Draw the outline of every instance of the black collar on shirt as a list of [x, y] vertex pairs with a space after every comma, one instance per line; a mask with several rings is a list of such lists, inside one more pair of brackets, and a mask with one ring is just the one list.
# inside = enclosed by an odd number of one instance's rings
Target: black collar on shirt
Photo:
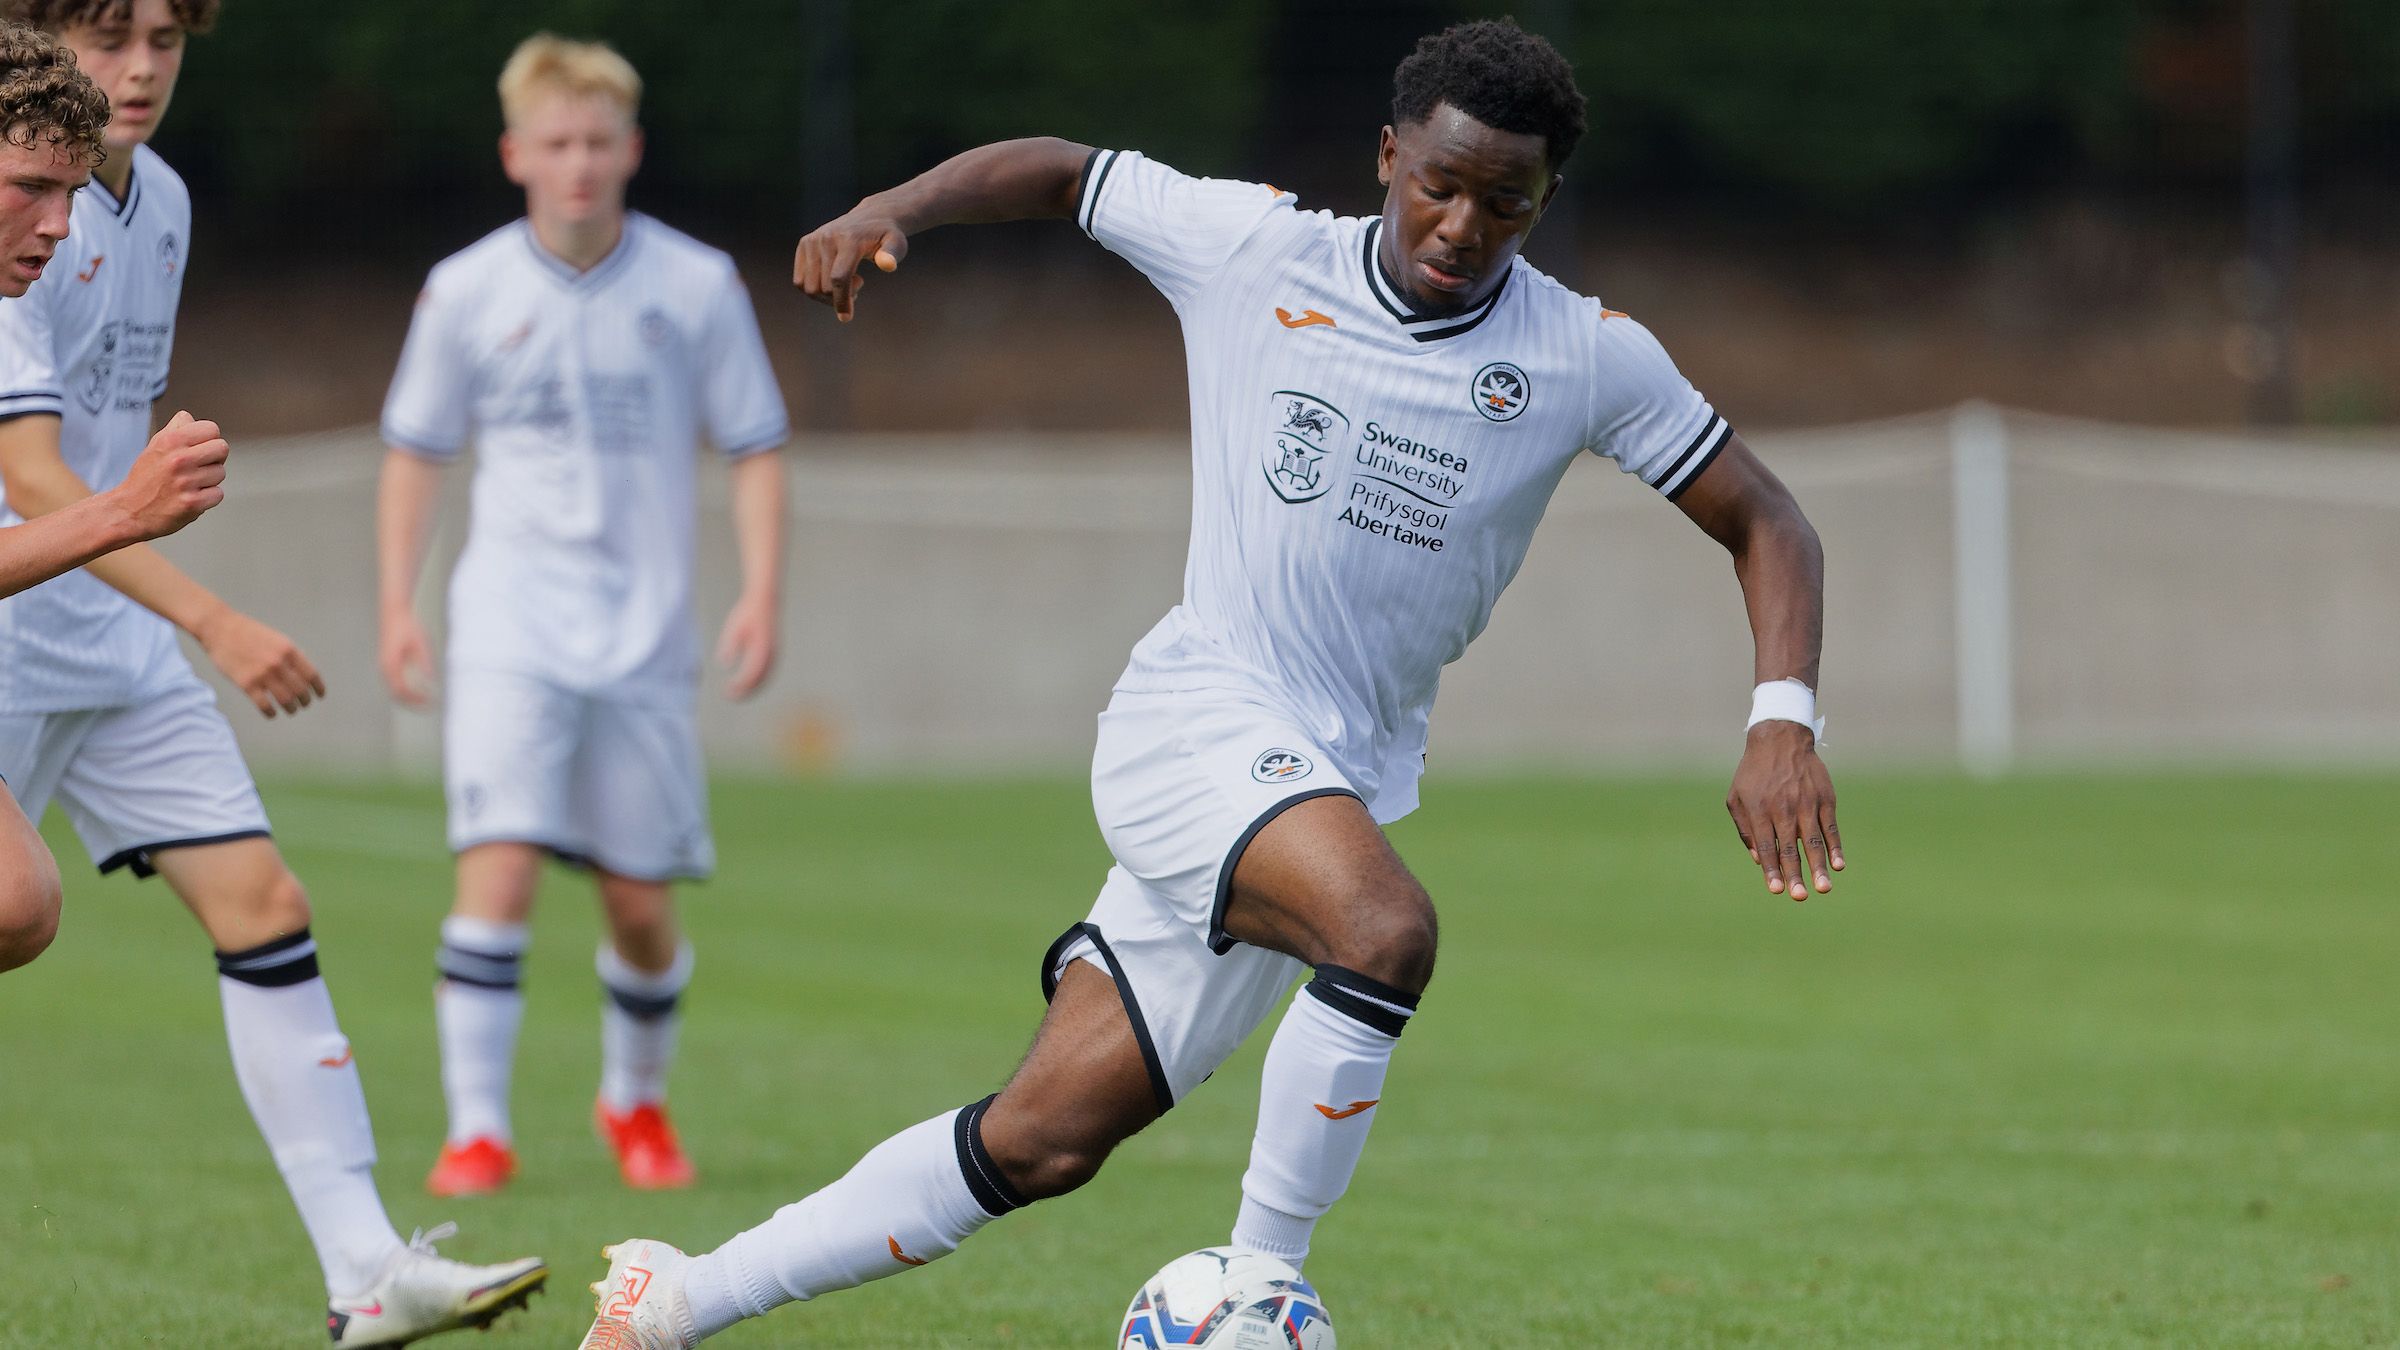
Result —
[[121, 201], [95, 178], [88, 185], [120, 224], [130, 223], [141, 198], [142, 181], [139, 175], [138, 158], [129, 174], [125, 196]]
[[1381, 266], [1378, 243], [1382, 221], [1380, 217], [1370, 220], [1364, 232], [1362, 263], [1371, 292], [1408, 335], [1421, 344], [1464, 334], [1482, 323], [1492, 313], [1507, 285], [1507, 274], [1479, 304], [1458, 314], [1434, 316], [1419, 315], [1399, 288], [1388, 277]]

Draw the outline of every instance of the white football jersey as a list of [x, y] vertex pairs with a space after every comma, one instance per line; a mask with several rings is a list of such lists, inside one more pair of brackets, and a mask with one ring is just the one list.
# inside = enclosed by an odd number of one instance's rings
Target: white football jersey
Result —
[[[24, 298], [0, 301], [0, 418], [40, 412], [61, 417], [60, 447], [64, 463], [96, 492], [118, 485], [148, 442], [153, 403], [165, 390], [190, 231], [191, 202], [184, 184], [159, 156], [137, 146], [125, 199], [118, 201], [97, 180], [77, 194], [71, 209], [69, 236]], [[0, 602], [0, 713], [42, 713], [119, 706], [142, 701], [177, 680], [187, 669], [170, 623], [79, 568]], [[0, 510], [0, 526], [21, 523], [14, 510]]]
[[1704, 470], [1732, 434], [1641, 325], [1561, 286], [1520, 258], [1490, 298], [1462, 315], [1419, 316], [1379, 266], [1379, 220], [1297, 211], [1294, 197], [1260, 184], [1191, 178], [1132, 152], [1098, 151], [1085, 169], [1077, 221], [1096, 239], [1140, 268], [1176, 307], [1187, 343], [1195, 481], [1194, 512], [1183, 599], [1137, 646], [1117, 688], [1131, 692], [1229, 691], [1262, 701], [1316, 730], [1380, 821], [1412, 811], [1439, 674], [1483, 629], [1571, 460], [1589, 448], [1672, 498]]
[[728, 457], [775, 449], [787, 438], [786, 416], [748, 296], [729, 257], [641, 214], [630, 214], [617, 249], [580, 275], [541, 248], [525, 220], [506, 226], [434, 267], [421, 297], [385, 406], [381, 431], [390, 444], [436, 459], [452, 457], [472, 440], [477, 453], [468, 541], [451, 581], [449, 663], [454, 670], [499, 670], [534, 676], [573, 691], [688, 699], [699, 661], [689, 604], [695, 527], [695, 453], [702, 431]]

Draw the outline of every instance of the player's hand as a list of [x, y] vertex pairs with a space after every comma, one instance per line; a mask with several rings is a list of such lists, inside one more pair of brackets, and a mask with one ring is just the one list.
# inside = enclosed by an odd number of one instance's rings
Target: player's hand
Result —
[[744, 598], [736, 603], [724, 624], [717, 650], [717, 662], [732, 669], [726, 685], [727, 696], [736, 701], [745, 700], [762, 685], [775, 663], [778, 641], [777, 616], [773, 600]]
[[262, 715], [273, 719], [278, 709], [290, 715], [326, 694], [322, 676], [290, 638], [262, 623], [226, 606], [193, 632], [212, 662], [251, 699]]
[[857, 270], [869, 257], [886, 274], [895, 271], [908, 251], [907, 237], [896, 221], [865, 204], [811, 232], [800, 241], [795, 256], [793, 283], [809, 297], [832, 306], [839, 321], [849, 322], [854, 314], [857, 292], [865, 285]]
[[403, 705], [414, 708], [426, 708], [431, 701], [433, 667], [431, 646], [423, 625], [412, 609], [383, 615], [379, 636], [379, 668], [394, 698]]
[[1762, 871], [1769, 891], [1805, 901], [1810, 880], [1819, 894], [1832, 889], [1831, 873], [1846, 868], [1835, 813], [1835, 796], [1829, 773], [1815, 749], [1813, 733], [1796, 722], [1769, 719], [1750, 728], [1744, 754], [1729, 791], [1726, 805], [1743, 842]]
[[154, 539], [177, 531], [223, 500], [228, 447], [214, 422], [196, 420], [187, 412], [180, 412], [152, 438], [125, 478], [111, 493], [134, 520], [140, 540]]

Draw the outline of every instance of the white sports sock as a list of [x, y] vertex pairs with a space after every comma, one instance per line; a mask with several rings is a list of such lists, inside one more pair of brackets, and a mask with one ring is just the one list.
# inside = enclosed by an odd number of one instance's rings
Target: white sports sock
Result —
[[671, 968], [659, 973], [643, 972], [629, 965], [604, 938], [597, 951], [596, 967], [605, 992], [602, 1009], [602, 1071], [600, 1097], [610, 1110], [621, 1113], [644, 1103], [664, 1103], [667, 1077], [677, 1046], [680, 1024], [679, 999], [689, 984], [694, 962], [693, 950], [688, 941], [680, 945]]
[[403, 1244], [386, 1215], [373, 1181], [374, 1142], [357, 1066], [336, 1018], [330, 995], [316, 968], [315, 944], [306, 931], [243, 952], [218, 954], [221, 998], [236, 1078], [319, 1256], [329, 1295], [337, 1298], [364, 1292]]
[[1232, 1245], [1267, 1252], [1299, 1266], [1304, 1263], [1315, 1223], [1347, 1190], [1363, 1150], [1393, 1050], [1418, 1001], [1411, 995], [1340, 967], [1321, 964], [1283, 1018], [1265, 1059], [1259, 1117], [1249, 1166], [1242, 1182], [1243, 1202], [1231, 1239]]
[[528, 926], [453, 915], [443, 920], [437, 966], [444, 977], [435, 988], [442, 1080], [448, 1111], [448, 1142], [459, 1146], [486, 1135], [507, 1144], [513, 1141], [509, 1104], [514, 1052], [523, 1016], [523, 1000], [519, 986], [523, 956], [529, 944]]
[[905, 1129], [872, 1150], [843, 1177], [695, 1260], [685, 1271], [685, 1296], [702, 1337], [791, 1301], [808, 1299], [901, 1272], [948, 1254], [993, 1218], [1024, 1204], [981, 1146], [980, 1123], [989, 1099]]

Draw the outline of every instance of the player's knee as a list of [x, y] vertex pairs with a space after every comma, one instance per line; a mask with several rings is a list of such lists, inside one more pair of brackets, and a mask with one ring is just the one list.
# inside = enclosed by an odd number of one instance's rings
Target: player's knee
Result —
[[1078, 1189], [1095, 1177], [1115, 1145], [1113, 1140], [1055, 1140], [1030, 1143], [1014, 1149], [992, 1148], [993, 1158], [1026, 1201], [1054, 1198]]
[[1413, 994], [1422, 992], [1431, 978], [1438, 945], [1438, 922], [1432, 902], [1421, 889], [1411, 888], [1408, 892], [1366, 905], [1332, 952], [1332, 962]]
[[56, 937], [62, 902], [59, 878], [54, 868], [36, 867], [0, 883], [0, 972], [22, 967], [40, 956]]
[[266, 883], [256, 901], [256, 917], [263, 931], [289, 933], [308, 927], [312, 921], [311, 906], [305, 889], [288, 868], [278, 868], [274, 876]]

